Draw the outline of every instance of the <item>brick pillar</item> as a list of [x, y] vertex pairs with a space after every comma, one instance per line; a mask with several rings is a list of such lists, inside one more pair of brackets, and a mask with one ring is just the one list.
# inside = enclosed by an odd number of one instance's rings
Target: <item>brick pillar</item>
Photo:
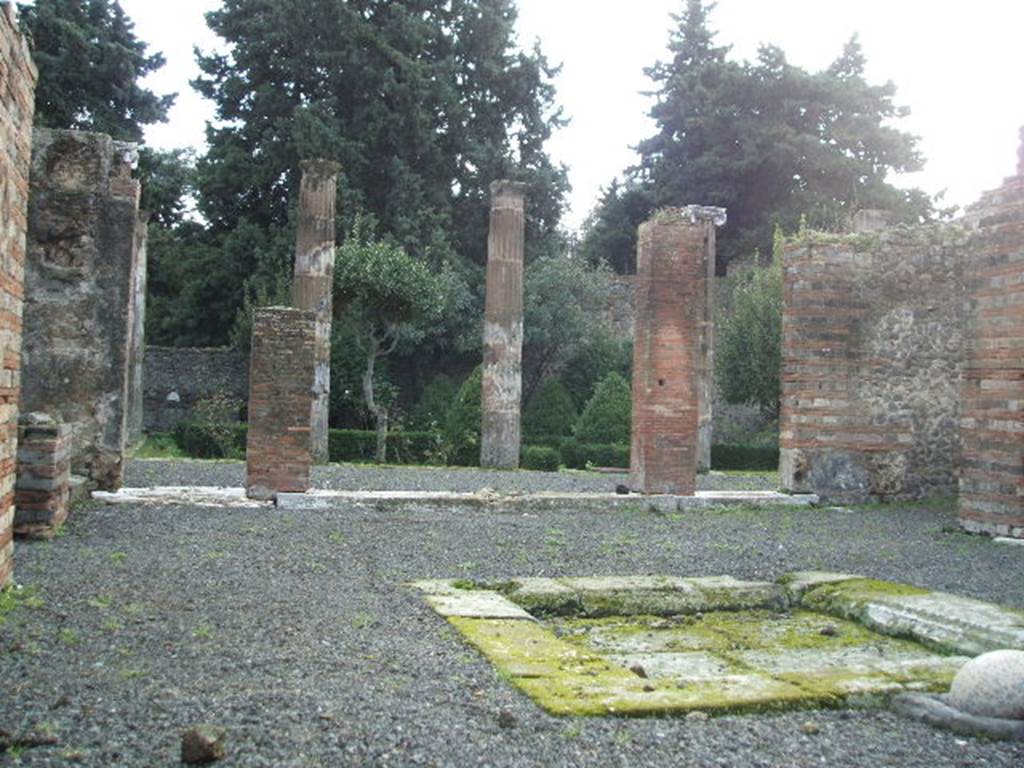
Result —
[[999, 189], [985, 194], [979, 203], [967, 210], [965, 220], [974, 227], [965, 271], [968, 295], [967, 358], [963, 380], [961, 432], [963, 440], [963, 461], [960, 478], [959, 521], [966, 530], [1024, 539], [1024, 380], [1024, 221], [1024, 132], [1022, 128], [1017, 177], [1009, 177]]
[[524, 184], [501, 180], [491, 184], [491, 207], [483, 345], [481, 467], [514, 469], [519, 467], [520, 439], [521, 362], [522, 356], [523, 322], [524, 199], [526, 188]]
[[17, 476], [15, 490], [15, 534], [26, 538], [51, 538], [66, 519], [69, 511], [70, 467], [72, 430], [71, 425], [58, 422], [45, 413], [26, 413], [19, 418]]
[[709, 366], [710, 325], [709, 284], [713, 271], [715, 226], [725, 223], [724, 209], [690, 206], [661, 211], [639, 228], [636, 285], [636, 321], [634, 350], [632, 432], [630, 486], [641, 493], [691, 495], [695, 492], [701, 414], [708, 413], [710, 388], [703, 382]]
[[312, 414], [312, 449], [314, 462], [326, 463], [328, 459], [328, 425], [330, 378], [330, 352], [334, 263], [335, 259], [335, 220], [337, 181], [341, 166], [328, 160], [306, 160], [301, 163], [302, 175], [300, 192], [294, 274], [293, 303], [295, 307], [315, 313], [317, 334], [316, 351], [315, 400]]
[[13, 535], [17, 426], [21, 382], [24, 275], [34, 99], [37, 71], [31, 59], [27, 42], [18, 29], [16, 7], [12, 4], [0, 3], [0, 69], [3, 73], [3, 86], [0, 90], [0, 155], [0, 589], [8, 583], [13, 569]]
[[254, 317], [250, 358], [250, 379], [247, 445], [247, 496], [258, 499], [273, 499], [278, 492], [306, 492], [309, 488], [309, 477], [312, 460], [311, 416], [317, 396], [315, 381], [317, 337], [316, 318], [312, 312], [286, 307], [268, 307], [257, 310]]

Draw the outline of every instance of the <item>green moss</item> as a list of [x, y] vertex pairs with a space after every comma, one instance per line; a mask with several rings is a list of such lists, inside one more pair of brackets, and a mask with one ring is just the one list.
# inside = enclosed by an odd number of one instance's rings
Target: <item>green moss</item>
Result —
[[863, 606], [873, 600], [903, 596], [926, 595], [930, 591], [909, 585], [870, 579], [854, 579], [846, 581], [822, 585], [806, 592], [800, 601], [804, 607], [847, 618], [858, 618]]

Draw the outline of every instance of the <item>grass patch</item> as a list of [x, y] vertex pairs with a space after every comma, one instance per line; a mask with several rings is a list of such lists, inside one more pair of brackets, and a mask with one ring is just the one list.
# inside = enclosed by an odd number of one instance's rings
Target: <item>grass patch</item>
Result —
[[155, 432], [146, 435], [144, 440], [134, 452], [134, 458], [143, 459], [173, 459], [188, 458], [187, 454], [182, 451], [175, 440], [173, 435], [169, 433]]

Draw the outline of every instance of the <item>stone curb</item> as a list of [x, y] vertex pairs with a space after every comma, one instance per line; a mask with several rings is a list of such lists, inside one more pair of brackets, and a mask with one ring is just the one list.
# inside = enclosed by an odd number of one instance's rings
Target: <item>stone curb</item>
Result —
[[903, 716], [966, 736], [981, 737], [999, 740], [1024, 741], [1024, 721], [982, 717], [976, 716], [954, 708], [947, 703], [943, 695], [902, 694], [894, 697], [891, 702], [892, 709]]

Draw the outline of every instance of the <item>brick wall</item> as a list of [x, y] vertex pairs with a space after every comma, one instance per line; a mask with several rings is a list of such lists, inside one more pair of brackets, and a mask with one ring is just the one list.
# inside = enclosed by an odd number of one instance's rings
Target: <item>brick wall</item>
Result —
[[[244, 404], [248, 399], [249, 377], [249, 361], [247, 356], [235, 347], [205, 348], [183, 348], [146, 346], [143, 370], [143, 421], [146, 432], [171, 431], [179, 422], [190, 418], [197, 402], [215, 395], [223, 395]], [[244, 418], [244, 411], [238, 415]]]
[[11, 4], [0, 4], [0, 120], [0, 261], [0, 427], [0, 588], [10, 580], [13, 566], [14, 489], [22, 340], [23, 288], [32, 128], [34, 112], [34, 91], [37, 74], [26, 43], [17, 26], [15, 7]]
[[316, 397], [315, 380], [317, 335], [315, 313], [283, 306], [257, 309], [253, 323], [250, 368], [250, 385], [247, 448], [247, 493], [251, 498], [272, 499], [279, 492], [305, 492], [309, 487], [309, 475], [312, 462], [312, 412]]
[[784, 247], [782, 402], [780, 433], [782, 485], [790, 491], [817, 493], [830, 500], [848, 502], [915, 498], [956, 494], [960, 448], [958, 424], [964, 324], [962, 258], [966, 235], [960, 227], [937, 226], [843, 235], [807, 233]]
[[69, 425], [59, 423], [46, 414], [28, 413], [22, 415], [19, 421], [16, 490], [15, 495], [15, 533], [19, 536], [34, 538], [51, 538], [66, 519], [69, 511], [70, 463], [72, 431]]
[[709, 283], [714, 273], [714, 223], [724, 223], [724, 210], [695, 207], [661, 212], [639, 228], [634, 355], [632, 394], [633, 398], [630, 484], [633, 489], [644, 493], [693, 495], [699, 456], [699, 435], [702, 414], [710, 415], [708, 377], [711, 318]]
[[967, 290], [969, 295], [967, 325], [968, 345], [963, 387], [962, 435], [963, 439], [963, 464], [960, 479], [959, 517], [966, 530], [1024, 538], [1024, 130], [1018, 175], [1007, 180], [1001, 188], [985, 195], [977, 205], [968, 210], [965, 222], [973, 231], [966, 267]]
[[140, 268], [139, 182], [131, 177], [136, 154], [135, 145], [112, 141], [109, 136], [85, 132], [36, 129], [33, 140], [29, 226], [25, 282], [26, 289], [22, 408], [51, 414], [73, 427], [72, 467], [75, 472], [90, 477], [103, 489], [116, 489], [122, 483], [129, 422], [130, 382], [134, 320], [142, 305], [137, 272]]

